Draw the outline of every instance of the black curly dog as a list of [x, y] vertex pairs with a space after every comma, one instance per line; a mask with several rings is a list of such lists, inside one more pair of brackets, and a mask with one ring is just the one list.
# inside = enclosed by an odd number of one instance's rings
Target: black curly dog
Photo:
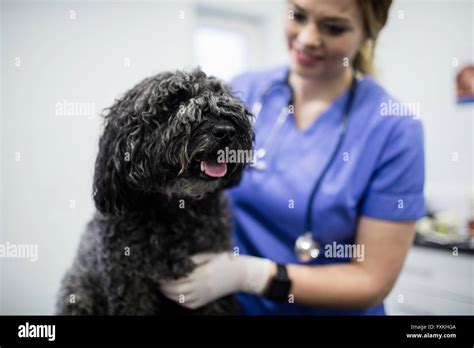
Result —
[[189, 274], [195, 266], [189, 257], [200, 252], [231, 250], [231, 222], [223, 189], [237, 184], [245, 167], [244, 163], [224, 164], [217, 161], [218, 151], [227, 147], [231, 150], [250, 150], [254, 137], [251, 125], [251, 115], [240, 100], [233, 96], [227, 85], [197, 69], [191, 72], [165, 72], [143, 80], [104, 112], [105, 128], [100, 140], [95, 168], [93, 197], [98, 210], [82, 237], [77, 255], [72, 266], [63, 279], [57, 305], [57, 313], [68, 315], [97, 315], [231, 314], [235, 309], [232, 297], [228, 296], [195, 310], [188, 310], [159, 293], [158, 281], [178, 278]]

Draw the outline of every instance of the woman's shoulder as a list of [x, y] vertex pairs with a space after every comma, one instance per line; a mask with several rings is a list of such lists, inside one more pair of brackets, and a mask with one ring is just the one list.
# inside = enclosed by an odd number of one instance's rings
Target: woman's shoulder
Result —
[[390, 132], [400, 131], [404, 132], [417, 133], [422, 132], [422, 123], [420, 117], [420, 102], [400, 100], [392, 95], [385, 87], [371, 76], [365, 75], [361, 80], [362, 89], [359, 96], [361, 105], [364, 110], [363, 114], [367, 119], [362, 121], [367, 125], [371, 125], [379, 131], [383, 129]]

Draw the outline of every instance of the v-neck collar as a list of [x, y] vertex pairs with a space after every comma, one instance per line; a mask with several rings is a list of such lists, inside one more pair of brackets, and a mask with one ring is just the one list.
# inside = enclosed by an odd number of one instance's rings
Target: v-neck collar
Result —
[[[315, 128], [317, 128], [318, 124], [324, 122], [326, 118], [330, 118], [331, 121], [338, 122], [342, 120], [343, 114], [343, 106], [347, 100], [350, 88], [347, 89], [328, 105], [328, 107], [321, 112], [318, 117], [305, 128], [301, 129], [297, 126], [296, 121], [294, 115], [290, 117], [292, 125], [296, 133], [303, 135], [311, 134]], [[330, 117], [331, 114], [334, 117]]]
[[[300, 129], [296, 124], [294, 114], [289, 117], [292, 127], [295, 132], [300, 135], [305, 135], [312, 134], [315, 128], [317, 128], [319, 124], [324, 122], [327, 117], [329, 122], [335, 123], [340, 122], [344, 115], [344, 106], [350, 94], [351, 86], [349, 86], [338, 96], [329, 104], [327, 108], [320, 113], [320, 114], [310, 125], [303, 129]], [[290, 96], [289, 98], [290, 104], [293, 100], [293, 89], [289, 83], [289, 67], [286, 67], [285, 72], [285, 80]], [[358, 77], [356, 74], [356, 81], [357, 87], [355, 92], [360, 89], [361, 82], [366, 78], [366, 76]], [[333, 114], [333, 117], [329, 118], [331, 114]]]

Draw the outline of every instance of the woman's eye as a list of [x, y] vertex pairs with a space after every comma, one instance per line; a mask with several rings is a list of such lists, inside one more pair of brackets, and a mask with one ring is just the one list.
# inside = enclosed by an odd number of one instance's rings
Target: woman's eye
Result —
[[304, 22], [306, 20], [306, 16], [302, 13], [298, 12], [294, 12], [293, 17], [295, 21], [300, 22]]
[[346, 28], [341, 26], [333, 25], [325, 25], [325, 28], [328, 33], [333, 36], [337, 36], [342, 34], [348, 29]]

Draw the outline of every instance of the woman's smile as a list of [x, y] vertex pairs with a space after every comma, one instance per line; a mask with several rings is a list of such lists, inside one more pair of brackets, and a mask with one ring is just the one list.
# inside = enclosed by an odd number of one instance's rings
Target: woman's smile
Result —
[[309, 54], [304, 52], [304, 51], [293, 48], [292, 50], [292, 54], [294, 58], [298, 63], [299, 64], [305, 66], [313, 66], [323, 61], [325, 57], [319, 56], [309, 55]]

